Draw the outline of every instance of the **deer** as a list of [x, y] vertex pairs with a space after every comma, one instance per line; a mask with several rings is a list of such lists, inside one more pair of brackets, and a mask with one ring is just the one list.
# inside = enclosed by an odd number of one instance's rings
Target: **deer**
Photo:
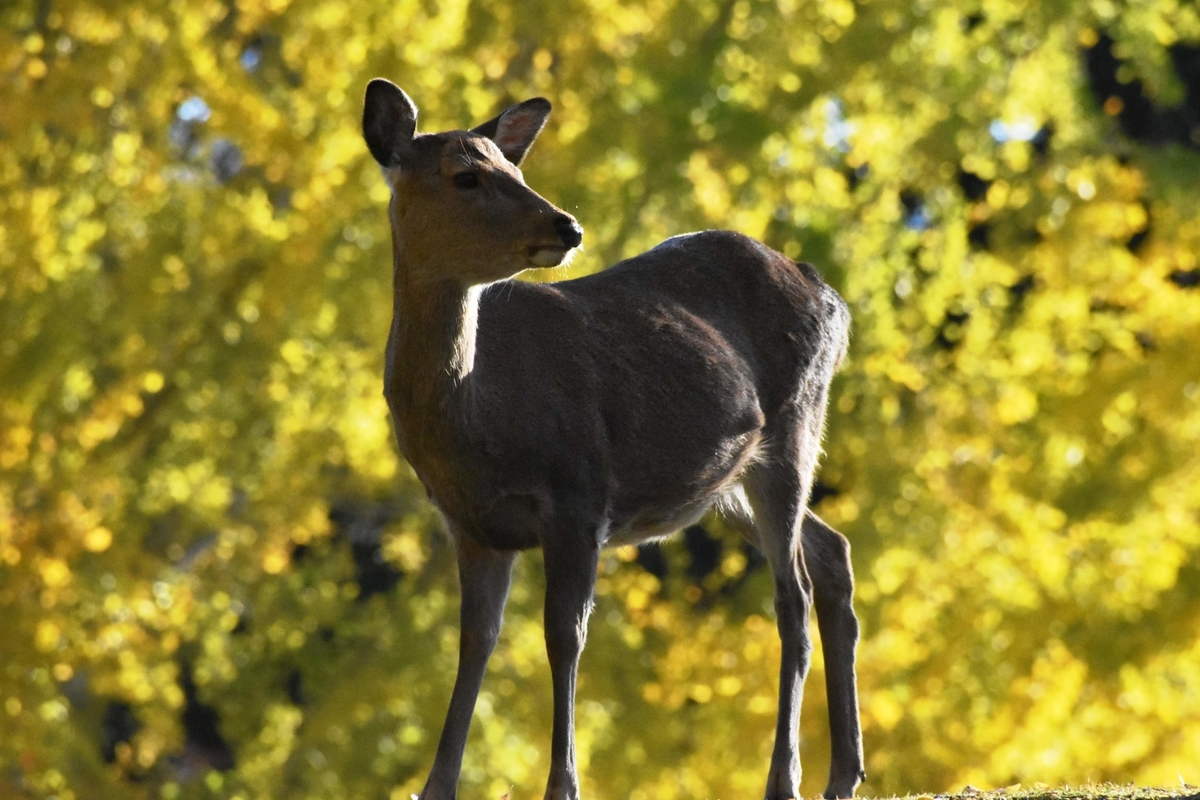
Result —
[[821, 446], [830, 383], [848, 348], [849, 307], [815, 270], [737, 232], [707, 231], [672, 237], [648, 251], [584, 278], [540, 283], [513, 279], [527, 269], [560, 266], [583, 242], [579, 221], [528, 188], [519, 167], [548, 119], [552, 104], [541, 97], [521, 101], [473, 129], [417, 134], [417, 106], [398, 85], [378, 77], [366, 86], [362, 125], [365, 142], [390, 188], [394, 310], [385, 352], [384, 389], [399, 449], [440, 511], [457, 560], [461, 595], [459, 663], [445, 721], [420, 800], [454, 800], [474, 708], [490, 655], [497, 643], [515, 559], [520, 551], [541, 548], [545, 572], [544, 632], [554, 694], [550, 768], [544, 800], [580, 800], [573, 720], [576, 684], [602, 548], [654, 541], [692, 524], [713, 507], [766, 557], [772, 574], [777, 625], [782, 645], [778, 715], [765, 799], [797, 798], [800, 775], [799, 705], [810, 659], [809, 614], [814, 605], [824, 649], [832, 758], [825, 798], [851, 798], [864, 776], [854, 656], [859, 634], [848, 540], [807, 508]]

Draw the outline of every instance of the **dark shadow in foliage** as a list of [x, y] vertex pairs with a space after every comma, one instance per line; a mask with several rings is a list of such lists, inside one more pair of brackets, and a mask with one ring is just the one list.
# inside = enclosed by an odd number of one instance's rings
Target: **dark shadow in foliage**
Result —
[[664, 581], [669, 572], [669, 565], [660, 545], [656, 542], [639, 545], [636, 560], [637, 564], [660, 581]]
[[1175, 43], [1169, 50], [1174, 68], [1177, 76], [1186, 89], [1186, 98], [1183, 108], [1184, 117], [1189, 127], [1188, 138], [1193, 146], [1200, 147], [1200, 44]]
[[[685, 528], [681, 536], [684, 549], [689, 557], [685, 571], [690, 582], [699, 585], [720, 566], [723, 547], [721, 540], [712, 536], [702, 525], [697, 524]], [[670, 571], [668, 560], [659, 543], [649, 543], [639, 546], [636, 563], [661, 581], [665, 581]]]
[[1095, 298], [1089, 304], [1089, 311], [1094, 314], [1102, 313], [1123, 314], [1126, 312], [1127, 308], [1124, 304], [1115, 302], [1105, 299]]
[[824, 500], [829, 498], [838, 497], [841, 493], [839, 489], [816, 478], [811, 489], [808, 504], [810, 508], [814, 508]]
[[746, 566], [742, 574], [732, 583], [726, 587], [726, 591], [731, 593], [741, 586], [748, 578], [761, 569], [765, 568], [768, 564], [766, 557], [761, 551], [747, 543], [742, 546], [743, 554], [747, 560]]
[[117, 759], [117, 750], [120, 745], [129, 743], [142, 726], [134, 714], [132, 707], [126, 702], [113, 700], [107, 704], [101, 722], [101, 740], [100, 744], [101, 754], [106, 763], [114, 763]]
[[291, 703], [299, 707], [306, 705], [307, 699], [304, 689], [302, 672], [298, 668], [294, 668], [288, 674], [285, 680], [285, 691]]
[[[965, 198], [968, 202], [975, 203], [985, 199], [991, 182], [971, 172], [960, 169], [957, 175], [957, 180]], [[989, 223], [985, 221], [979, 221], [971, 224], [968, 230], [967, 238], [971, 249], [985, 250], [989, 249], [991, 229]]]
[[[753, 575], [767, 565], [767, 559], [758, 548], [743, 540], [739, 544], [747, 565], [738, 576], [723, 582], [716, 588], [704, 586], [705, 580], [720, 567], [725, 544], [721, 539], [713, 536], [703, 525], [697, 524], [683, 529], [681, 540], [688, 559], [685, 571], [688, 580], [702, 591], [695, 599], [696, 608], [702, 609], [712, 607], [719, 599], [734, 596]], [[650, 542], [639, 546], [636, 559], [638, 566], [658, 578], [665, 593], [671, 565], [660, 543]], [[841, 492], [835, 487], [817, 480], [810, 491], [809, 506], [813, 508], [825, 499], [838, 496]]]
[[1174, 590], [1160, 596], [1163, 614], [1150, 617], [1141, 615], [1127, 616], [1119, 612], [1096, 611], [1096, 624], [1077, 624], [1067, 629], [1063, 637], [1064, 643], [1087, 662], [1089, 672], [1101, 680], [1117, 676], [1125, 665], [1144, 663], [1146, 659], [1159, 651], [1163, 642], [1186, 641], [1194, 635], [1194, 620], [1200, 616], [1200, 565], [1184, 564], [1179, 569]]
[[1052, 125], [1043, 125], [1029, 142], [1030, 146], [1039, 159], [1043, 159], [1048, 155], [1050, 143], [1053, 137], [1054, 129]]
[[1021, 278], [1015, 283], [1007, 288], [1014, 304], [1022, 303], [1031, 290], [1036, 286], [1036, 278], [1031, 274], [1027, 274]]
[[970, 318], [970, 314], [966, 312], [957, 312], [947, 310], [936, 332], [934, 343], [937, 348], [946, 351], [955, 350], [961, 341], [963, 329]]
[[1195, 288], [1200, 286], [1200, 269], [1193, 268], [1189, 270], [1176, 270], [1170, 273], [1168, 279], [1173, 283], [1181, 288]]
[[180, 686], [184, 693], [185, 705], [182, 716], [185, 740], [182, 752], [171, 760], [179, 780], [184, 781], [201, 776], [212, 770], [225, 771], [232, 769], [235, 764], [234, 752], [219, 731], [219, 714], [214, 707], [202, 702], [198, 696], [190, 663], [184, 660], [180, 665]]
[[985, 222], [981, 222], [970, 225], [967, 236], [968, 242], [973, 249], [986, 250], [990, 247], [990, 237], [991, 229], [989, 223]]
[[1126, 247], [1132, 254], [1137, 255], [1144, 245], [1149, 236], [1149, 227], [1148, 227], [1134, 233], [1125, 243]]
[[[1118, 80], [1117, 74], [1122, 62], [1113, 53], [1114, 40], [1104, 33], [1093, 46], [1085, 50], [1085, 62], [1091, 88], [1096, 100], [1103, 108], [1107, 102], [1110, 114], [1114, 108], [1119, 109], [1114, 115], [1122, 130], [1133, 139], [1144, 142], [1161, 141], [1163, 137], [1157, 129], [1154, 106], [1144, 92], [1144, 86], [1141, 80], [1137, 79], [1124, 83]], [[1111, 103], [1114, 97], [1120, 104]]]
[[293, 565], [299, 565], [303, 563], [312, 552], [310, 545], [306, 544], [297, 544], [293, 546], [291, 554], [291, 561]]
[[741, 551], [746, 560], [746, 566], [740, 574], [732, 579], [723, 582], [715, 592], [706, 592], [698, 599], [696, 604], [697, 608], [703, 610], [711, 607], [717, 603], [719, 599], [735, 597], [755, 573], [766, 567], [768, 563], [765, 555], [758, 548], [744, 541], [741, 545]]
[[921, 194], [911, 189], [905, 189], [900, 192], [899, 198], [904, 209], [903, 218], [903, 223], [907, 229], [921, 231], [928, 229], [932, 224], [932, 220]]
[[868, 164], [862, 164], [856, 167], [847, 166], [842, 169], [842, 174], [847, 183], [847, 187], [850, 192], [854, 192], [864, 179], [868, 176], [870, 169]]
[[1142, 229], [1133, 233], [1125, 243], [1125, 247], [1134, 255], [1138, 255], [1150, 235], [1152, 226], [1151, 211], [1147, 203], [1142, 200], [1141, 205], [1146, 216], [1146, 223]]
[[1139, 143], [1151, 145], [1178, 143], [1191, 148], [1200, 148], [1200, 47], [1186, 44], [1174, 44], [1169, 50], [1176, 74], [1186, 90], [1186, 100], [1179, 105], [1161, 109], [1146, 95], [1144, 83], [1138, 78], [1123, 83], [1117, 75], [1123, 63], [1114, 53], [1114, 40], [1104, 32], [1093, 46], [1084, 50], [1085, 61], [1090, 87], [1096, 102], [1115, 118], [1124, 133]]
[[373, 595], [387, 592], [394, 588], [404, 574], [385, 559], [381, 548], [381, 538], [384, 528], [395, 518], [395, 512], [391, 507], [375, 503], [345, 500], [336, 504], [329, 511], [329, 519], [336, 526], [339, 536], [344, 536], [349, 543], [355, 568], [355, 579], [359, 587], [358, 601], [364, 601]]
[[260, 30], [244, 40], [238, 60], [242, 69], [262, 87], [275, 87], [281, 85], [297, 88], [302, 85], [303, 77], [301, 73], [290, 66], [283, 55], [282, 38], [276, 34]]
[[1037, 282], [1034, 274], [1026, 274], [1008, 287], [1010, 302], [1007, 311], [1010, 321], [1023, 313], [1026, 298], [1035, 287]]
[[719, 567], [723, 546], [721, 541], [713, 536], [701, 525], [691, 525], [683, 531], [683, 541], [685, 549], [689, 555], [689, 562], [685, 572], [689, 579], [698, 584]]
[[983, 199], [986, 195], [990, 182], [971, 172], [960, 169], [957, 175], [957, 180], [965, 198], [970, 202], [977, 202]]

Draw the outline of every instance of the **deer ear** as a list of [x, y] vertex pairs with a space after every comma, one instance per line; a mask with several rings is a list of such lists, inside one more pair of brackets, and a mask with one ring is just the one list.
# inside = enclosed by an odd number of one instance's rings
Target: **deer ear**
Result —
[[415, 130], [418, 108], [403, 90], [388, 80], [377, 78], [368, 83], [365, 95], [362, 127], [364, 139], [373, 157], [383, 168], [398, 166], [410, 151]]
[[515, 165], [519, 165], [543, 128], [552, 108], [551, 103], [544, 98], [537, 97], [510, 107], [494, 118], [473, 129], [472, 132], [485, 136], [493, 140], [507, 159]]

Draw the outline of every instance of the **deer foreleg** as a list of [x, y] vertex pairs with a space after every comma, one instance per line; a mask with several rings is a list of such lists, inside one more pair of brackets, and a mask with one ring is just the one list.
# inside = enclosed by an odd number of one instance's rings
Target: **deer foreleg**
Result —
[[580, 537], [569, 541], [559, 540], [543, 543], [546, 571], [545, 634], [553, 684], [553, 720], [550, 774], [545, 794], [545, 800], [578, 800], [579, 794], [574, 733], [574, 704], [578, 662], [585, 642], [588, 617], [591, 612], [599, 549], [594, 540]]
[[464, 750], [475, 705], [482, 682], [487, 662], [498, 638], [516, 552], [494, 550], [481, 546], [459, 532], [456, 539], [462, 598], [459, 666], [449, 708], [430, 775], [419, 800], [451, 800], [455, 798]]

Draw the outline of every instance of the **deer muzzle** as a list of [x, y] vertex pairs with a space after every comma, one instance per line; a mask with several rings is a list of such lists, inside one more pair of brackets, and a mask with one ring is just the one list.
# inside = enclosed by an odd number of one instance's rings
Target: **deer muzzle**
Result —
[[576, 220], [569, 215], [560, 213], [553, 220], [554, 229], [558, 236], [559, 243], [540, 243], [528, 248], [528, 256], [531, 262], [539, 267], [553, 267], [562, 263], [569, 252], [581, 244], [583, 235], [583, 230]]

